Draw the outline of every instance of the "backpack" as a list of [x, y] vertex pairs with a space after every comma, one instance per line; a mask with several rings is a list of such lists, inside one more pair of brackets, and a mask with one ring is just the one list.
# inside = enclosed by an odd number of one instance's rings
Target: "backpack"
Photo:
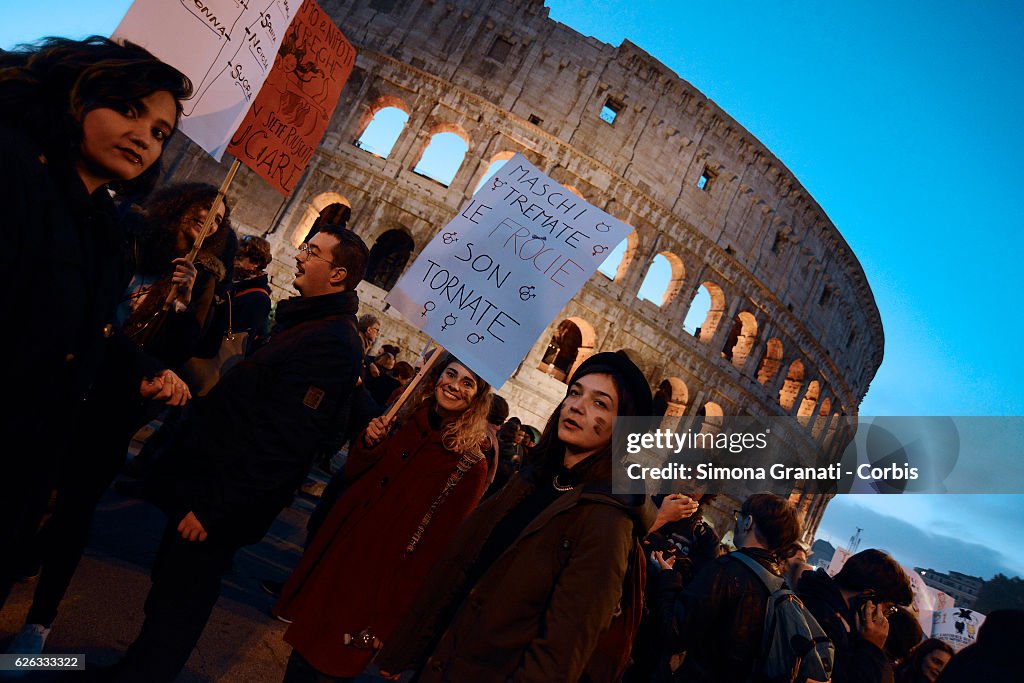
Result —
[[787, 587], [783, 579], [766, 570], [759, 562], [741, 552], [733, 552], [730, 556], [742, 562], [755, 573], [770, 592], [766, 611], [761, 653], [752, 680], [761, 683], [802, 683], [825, 682], [830, 681], [834, 658], [834, 646], [811, 613], [805, 607], [797, 595]]

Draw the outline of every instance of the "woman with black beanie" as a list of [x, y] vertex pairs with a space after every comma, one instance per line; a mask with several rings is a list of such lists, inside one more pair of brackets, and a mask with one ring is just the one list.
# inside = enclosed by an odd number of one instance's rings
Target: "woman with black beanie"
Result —
[[643, 583], [643, 560], [637, 540], [646, 534], [655, 514], [644, 496], [615, 496], [612, 492], [612, 429], [617, 416], [648, 415], [651, 409], [650, 386], [640, 370], [622, 353], [600, 353], [585, 360], [572, 374], [565, 397], [549, 419], [542, 436], [523, 469], [467, 519], [427, 581], [401, 627], [376, 660], [382, 674], [419, 669], [419, 681], [579, 681], [617, 681], [625, 667], [639, 617]]

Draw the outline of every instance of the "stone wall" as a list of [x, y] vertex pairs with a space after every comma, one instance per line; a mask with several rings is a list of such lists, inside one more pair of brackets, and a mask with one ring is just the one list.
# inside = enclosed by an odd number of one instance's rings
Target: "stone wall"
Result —
[[[322, 208], [337, 201], [353, 207], [352, 226], [371, 247], [385, 231], [400, 230], [413, 239], [412, 259], [469, 197], [491, 163], [517, 152], [580, 195], [636, 228], [613, 280], [598, 272], [552, 323], [501, 392], [526, 421], [540, 427], [565, 388], [542, 359], [561, 320], [572, 319], [586, 340], [575, 362], [595, 351], [626, 349], [655, 386], [670, 380], [674, 415], [795, 415], [801, 428], [786, 436], [797, 450], [809, 453], [822, 446], [836, 459], [851, 435], [837, 432], [838, 415], [855, 415], [883, 356], [883, 331], [873, 296], [855, 255], [818, 204], [774, 155], [712, 101], [631, 42], [611, 47], [548, 18], [546, 8], [536, 0], [497, 2], [462, 0], [358, 0], [320, 3], [359, 51], [356, 66], [323, 142], [291, 198], [284, 200], [244, 167], [229, 192], [234, 221], [241, 231], [268, 235], [275, 247], [273, 280], [279, 296], [289, 295], [296, 247]], [[453, 131], [466, 141], [469, 151], [448, 187], [413, 171], [433, 135]], [[383, 304], [383, 290], [364, 282], [359, 289], [365, 309], [383, 312], [384, 327], [379, 343], [398, 342], [411, 362], [427, 340]], [[410, 117], [386, 159], [354, 145], [380, 108], [399, 107]], [[169, 176], [219, 180], [225, 170], [180, 137], [169, 151]], [[660, 306], [636, 297], [653, 258], [661, 253], [672, 264], [672, 280]], [[700, 286], [711, 292], [712, 309], [696, 337], [681, 325]], [[813, 532], [828, 500], [793, 494]], [[613, 124], [599, 116], [606, 106], [616, 111]]]

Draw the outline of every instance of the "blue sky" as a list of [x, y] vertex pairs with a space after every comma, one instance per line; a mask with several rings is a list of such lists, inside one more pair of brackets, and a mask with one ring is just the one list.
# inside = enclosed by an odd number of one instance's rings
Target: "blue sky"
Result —
[[[1024, 320], [1015, 305], [1023, 283], [1017, 261], [1024, 250], [1024, 214], [1020, 200], [1024, 141], [1024, 4], [1015, 2], [847, 3], [775, 2], [687, 3], [616, 0], [601, 2], [601, 12], [582, 0], [547, 0], [552, 18], [616, 46], [627, 37], [707, 95], [767, 146], [790, 169], [830, 217], [861, 261], [881, 313], [886, 337], [885, 359], [859, 411], [864, 415], [1024, 415]], [[846, 496], [831, 503], [820, 534], [845, 543], [857, 525], [864, 527], [862, 547], [884, 546], [904, 562], [991, 576], [996, 570], [1024, 574], [1024, 550], [1015, 542], [1024, 530], [1024, 496]], [[129, 4], [124, 0], [61, 0], [8, 6], [0, 30], [0, 48], [47, 35], [110, 34]]]

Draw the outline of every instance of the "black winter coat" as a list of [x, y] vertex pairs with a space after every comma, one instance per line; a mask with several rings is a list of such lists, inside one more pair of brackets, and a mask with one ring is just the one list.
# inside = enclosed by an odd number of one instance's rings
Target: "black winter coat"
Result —
[[832, 683], [891, 683], [895, 680], [893, 670], [884, 652], [873, 644], [848, 631], [847, 624], [852, 629], [855, 623], [855, 615], [846, 603], [833, 579], [822, 568], [812, 572], [807, 570], [801, 575], [796, 592], [835, 646], [835, 658], [832, 675]]
[[[38, 145], [20, 131], [0, 122], [0, 201], [4, 208], [0, 257], [2, 309], [6, 324], [0, 348], [4, 361], [0, 366], [0, 380], [12, 400], [4, 411], [1, 436], [7, 444], [37, 438], [53, 438], [52, 415], [64, 415], [89, 391], [106, 352], [129, 354], [137, 379], [161, 367], [146, 363], [144, 357], [129, 341], [112, 332], [115, 309], [131, 275], [124, 237], [116, 218], [113, 202], [104, 188], [89, 195], [74, 168], [49, 164]], [[37, 458], [57, 448], [33, 448]], [[12, 456], [23, 457], [16, 449], [7, 449]]]
[[[761, 580], [742, 562], [725, 555], [704, 566], [678, 596], [675, 603], [675, 620], [677, 635], [676, 651], [687, 651], [679, 675], [682, 680], [697, 683], [739, 683], [748, 680], [761, 653], [767, 602], [770, 592]], [[744, 548], [737, 551], [750, 556], [771, 572], [778, 574], [771, 552], [756, 548]]]
[[352, 291], [314, 297], [289, 299], [278, 304], [277, 324], [266, 343], [227, 373], [207, 396], [197, 399], [179, 435], [149, 481], [151, 494], [173, 520], [193, 511], [213, 541], [242, 545], [258, 542], [304, 480], [315, 454], [329, 442], [338, 443], [340, 426], [345, 424], [350, 398], [361, 368], [362, 348], [356, 328], [357, 295]]
[[248, 331], [250, 335], [250, 349], [268, 333], [269, 318], [272, 302], [268, 276], [264, 273], [255, 277], [235, 282], [231, 287], [232, 305], [231, 313], [233, 329], [237, 331]]

